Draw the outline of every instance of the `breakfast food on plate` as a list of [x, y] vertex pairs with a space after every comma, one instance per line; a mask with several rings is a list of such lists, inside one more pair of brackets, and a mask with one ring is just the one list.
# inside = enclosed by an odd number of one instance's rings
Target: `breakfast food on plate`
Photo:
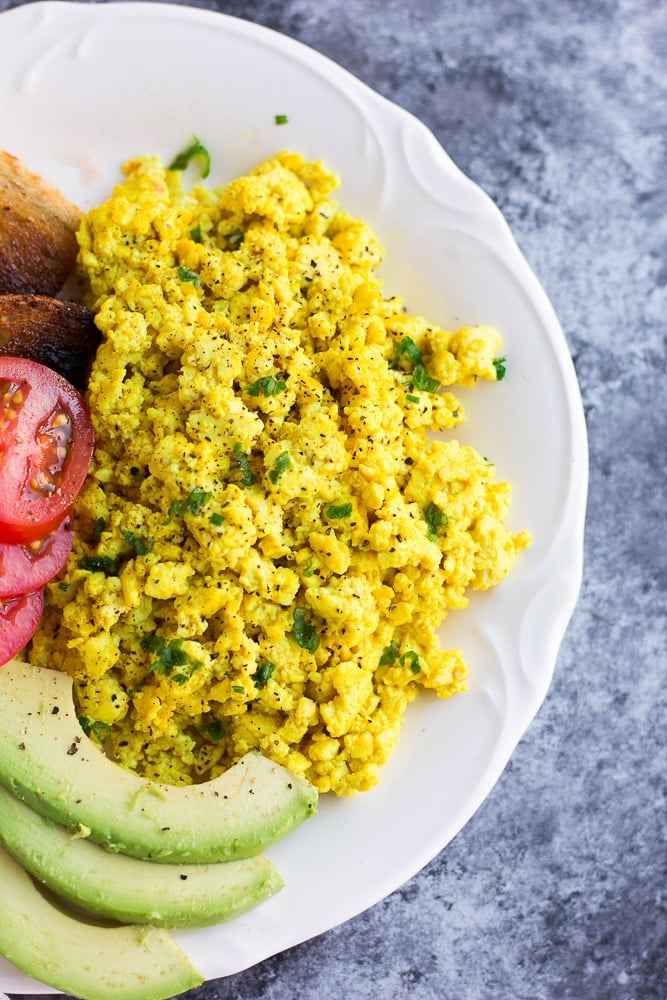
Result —
[[190, 786], [158, 785], [113, 764], [94, 741], [85, 738], [72, 706], [71, 679], [60, 672], [15, 661], [0, 670], [0, 693], [5, 717], [0, 722], [0, 784], [19, 796], [41, 814], [74, 830], [86, 829], [86, 836], [112, 850], [146, 860], [173, 863], [211, 863], [253, 857], [309, 818], [316, 810], [317, 794], [313, 786], [257, 753], [249, 753], [214, 780]]
[[60, 292], [74, 266], [78, 250], [76, 233], [81, 217], [81, 210], [28, 168], [16, 157], [0, 149], [0, 294], [39, 294], [54, 296]]
[[82, 392], [85, 388], [91, 362], [100, 341], [100, 335], [91, 312], [79, 303], [66, 301], [43, 295], [8, 294], [0, 296], [0, 354], [23, 357], [39, 362], [56, 371]]
[[[318, 798], [314, 786], [257, 753], [250, 753], [216, 779], [190, 787], [169, 786], [145, 780], [113, 764], [82, 729], [72, 703], [72, 681], [64, 673], [14, 660], [0, 671], [0, 873], [7, 903], [0, 933], [0, 952], [29, 974], [83, 998], [124, 997], [128, 1000], [159, 1000], [201, 982], [201, 977], [167, 933], [157, 933], [156, 928], [201, 927], [231, 919], [262, 903], [284, 887], [279, 871], [259, 853], [314, 814]], [[95, 934], [83, 914], [119, 920], [131, 926]], [[43, 894], [43, 886], [78, 909], [64, 911]], [[104, 951], [83, 958], [80, 950], [86, 942]]]
[[[241, 914], [281, 890], [283, 878], [261, 852], [315, 813], [319, 791], [346, 795], [372, 788], [396, 744], [407, 705], [424, 688], [444, 698], [465, 689], [466, 668], [461, 651], [441, 648], [438, 631], [449, 610], [467, 606], [469, 590], [490, 588], [506, 576], [529, 537], [506, 527], [510, 490], [486, 458], [448, 433], [465, 419], [452, 387], [502, 379], [505, 371], [500, 333], [491, 327], [440, 328], [385, 294], [378, 270], [383, 251], [372, 231], [331, 200], [338, 179], [322, 166], [285, 151], [220, 189], [184, 189], [183, 172], [193, 159], [210, 166], [207, 150], [197, 141], [168, 167], [155, 157], [134, 158], [112, 197], [85, 216], [8, 154], [0, 154], [0, 256], [0, 429], [0, 663], [0, 879], [11, 903], [0, 928], [0, 952], [29, 974], [82, 999], [160, 1000], [191, 988], [203, 979], [165, 928], [209, 925]], [[54, 299], [73, 267], [76, 227], [83, 305]], [[80, 909], [126, 926], [97, 927], [83, 919]]]
[[406, 311], [400, 298], [386, 296], [377, 270], [383, 251], [372, 231], [331, 200], [338, 179], [322, 166], [285, 151], [219, 190], [183, 187], [182, 162], [167, 167], [154, 156], [133, 159], [113, 197], [84, 216], [79, 232], [79, 270], [102, 337], [87, 387], [97, 441], [91, 471], [74, 510], [74, 548], [62, 577], [48, 587], [48, 604], [28, 654], [30, 662], [71, 675], [78, 714], [113, 760], [151, 780], [186, 785], [213, 778], [255, 749], [326, 792], [347, 795], [374, 786], [397, 741], [406, 706], [422, 688], [445, 698], [464, 689], [467, 669], [460, 651], [441, 648], [437, 631], [450, 609], [466, 607], [469, 590], [491, 588], [507, 574], [529, 537], [505, 526], [510, 490], [486, 458], [448, 433], [464, 420], [463, 406], [450, 389], [503, 375], [502, 338], [492, 327], [466, 327], [451, 332]]

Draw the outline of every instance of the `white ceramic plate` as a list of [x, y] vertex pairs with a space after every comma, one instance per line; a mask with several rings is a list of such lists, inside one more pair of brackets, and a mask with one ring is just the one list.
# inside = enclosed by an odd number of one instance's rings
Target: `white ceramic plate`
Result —
[[[516, 487], [510, 521], [514, 529], [527, 527], [536, 538], [507, 581], [490, 593], [474, 596], [468, 611], [448, 618], [442, 643], [463, 648], [472, 671], [469, 692], [446, 703], [423, 696], [409, 708], [401, 743], [377, 789], [351, 800], [323, 800], [318, 815], [270, 852], [287, 881], [286, 890], [251, 914], [218, 928], [176, 934], [207, 979], [232, 974], [345, 921], [388, 895], [432, 859], [469, 819], [488, 794], [547, 692], [560, 642], [579, 592], [587, 479], [587, 444], [580, 397], [563, 334], [547, 299], [491, 200], [461, 174], [424, 126], [317, 53], [279, 34], [238, 19], [180, 6], [140, 3], [91, 5], [31, 3], [0, 15], [0, 83], [3, 145], [85, 208], [108, 195], [125, 158], [147, 151], [170, 158], [197, 134], [213, 152], [213, 184], [227, 181], [283, 147], [323, 160], [343, 177], [338, 198], [349, 211], [364, 216], [388, 248], [384, 273], [388, 291], [404, 294], [408, 308], [447, 326], [490, 322], [503, 330], [510, 367], [504, 383], [479, 387], [466, 399], [470, 420], [459, 436], [475, 444]], [[0, 960], [0, 988], [13, 993], [47, 991]], [[288, 116], [288, 125], [276, 126], [276, 114]]]

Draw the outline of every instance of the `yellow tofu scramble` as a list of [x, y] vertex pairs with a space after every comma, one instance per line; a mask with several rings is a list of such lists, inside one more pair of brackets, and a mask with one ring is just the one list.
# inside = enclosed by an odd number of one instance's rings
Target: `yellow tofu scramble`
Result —
[[111, 199], [88, 213], [79, 232], [81, 272], [103, 341], [91, 372], [88, 395], [97, 438], [93, 467], [76, 507], [74, 551], [64, 574], [50, 585], [43, 623], [29, 650], [30, 661], [71, 674], [82, 726], [122, 765], [153, 779], [179, 785], [213, 778], [253, 747], [312, 781], [319, 791], [347, 795], [373, 787], [396, 744], [407, 705], [425, 687], [444, 699], [465, 689], [466, 667], [461, 651], [441, 649], [437, 631], [450, 609], [465, 608], [470, 590], [490, 588], [506, 576], [529, 537], [505, 527], [511, 488], [480, 453], [445, 434], [464, 420], [463, 407], [450, 388], [498, 378], [501, 336], [493, 327], [443, 330], [385, 295], [377, 270], [384, 252], [366, 223], [345, 213], [330, 197], [339, 182], [323, 165], [285, 151], [217, 191], [200, 184], [186, 191], [183, 173], [152, 156], [132, 159]]

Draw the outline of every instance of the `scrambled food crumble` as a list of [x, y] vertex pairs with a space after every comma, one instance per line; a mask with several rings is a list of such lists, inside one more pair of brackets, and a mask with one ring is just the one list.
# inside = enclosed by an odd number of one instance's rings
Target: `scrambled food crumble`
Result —
[[406, 708], [422, 687], [446, 698], [465, 688], [466, 666], [460, 651], [440, 648], [438, 629], [450, 609], [466, 607], [469, 590], [491, 588], [507, 574], [529, 537], [504, 526], [511, 490], [482, 455], [445, 434], [464, 420], [463, 407], [450, 388], [502, 376], [501, 335], [489, 326], [447, 330], [407, 313], [400, 298], [385, 297], [377, 269], [384, 253], [372, 231], [330, 199], [338, 180], [321, 165], [284, 152], [219, 190], [183, 188], [183, 172], [148, 156], [130, 161], [112, 198], [86, 215], [79, 233], [79, 264], [103, 339], [90, 378], [88, 397], [98, 438], [93, 466], [76, 508], [76, 541], [66, 572], [48, 589], [48, 607], [28, 655], [31, 661], [72, 674], [81, 723], [120, 764], [159, 781], [188, 784], [213, 777], [253, 747], [308, 778], [322, 791], [344, 795], [372, 788], [396, 744]]

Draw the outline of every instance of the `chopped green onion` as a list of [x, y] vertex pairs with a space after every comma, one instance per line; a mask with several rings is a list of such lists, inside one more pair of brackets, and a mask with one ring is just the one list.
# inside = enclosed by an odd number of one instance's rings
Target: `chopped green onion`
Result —
[[200, 727], [199, 732], [215, 741], [218, 741], [226, 735], [224, 727], [220, 720], [216, 720]]
[[[160, 636], [154, 634], [144, 638], [140, 644], [143, 649], [156, 655], [148, 669], [158, 674], [166, 676], [180, 684], [185, 683], [195, 671], [203, 666], [203, 662], [194, 662], [190, 656], [182, 649], [182, 639], [178, 638], [167, 640]], [[185, 666], [189, 667], [189, 671], [186, 673], [176, 669]]]
[[85, 716], [79, 716], [78, 719], [80, 725], [86, 735], [95, 738], [98, 742], [102, 743], [110, 730], [110, 725], [100, 720], [96, 720]]
[[306, 566], [303, 571], [303, 577], [310, 577], [314, 574], [315, 570], [314, 560], [311, 556]]
[[154, 545], [154, 541], [151, 537], [147, 539], [142, 536], [138, 535], [131, 531], [123, 529], [121, 533], [127, 542], [134, 548], [137, 555], [144, 555], [150, 552]]
[[269, 661], [262, 661], [259, 666], [253, 677], [255, 684], [258, 688], [264, 687], [268, 682], [275, 670], [275, 665]]
[[424, 511], [424, 515], [427, 525], [427, 535], [431, 541], [435, 541], [440, 530], [448, 525], [448, 517], [445, 511], [433, 502], [430, 502]]
[[327, 518], [332, 519], [342, 519], [350, 516], [353, 510], [353, 506], [351, 502], [347, 502], [340, 504], [332, 504], [328, 506], [325, 513]]
[[298, 645], [313, 654], [319, 648], [320, 640], [315, 628], [307, 619], [307, 610], [303, 608], [295, 608], [293, 619], [293, 635]]
[[499, 357], [493, 359], [493, 363], [496, 373], [496, 381], [502, 381], [506, 374], [506, 357]]
[[87, 571], [95, 573], [100, 572], [108, 576], [117, 575], [119, 566], [117, 560], [111, 557], [103, 555], [94, 556], [92, 555], [83, 555], [77, 565]]
[[418, 404], [420, 403], [420, 397], [416, 395], [409, 393], [407, 394], [406, 395], [406, 399], [413, 403]]
[[234, 462], [240, 470], [242, 479], [244, 485], [249, 486], [253, 485], [256, 481], [256, 477], [251, 468], [248, 457], [244, 452], [240, 443], [236, 443], [233, 450]]
[[394, 364], [398, 364], [400, 360], [404, 357], [414, 366], [422, 361], [422, 352], [411, 337], [405, 335], [399, 343], [396, 348], [394, 356]]
[[198, 273], [187, 267], [183, 266], [179, 266], [178, 271], [178, 276], [181, 281], [193, 283], [194, 287], [199, 288], [201, 284], [201, 278]]
[[404, 358], [412, 368], [411, 388], [432, 393], [437, 392], [440, 387], [440, 383], [429, 375], [423, 362], [423, 354], [411, 337], [405, 336], [399, 343], [396, 348], [393, 361], [394, 366], [399, 366]]
[[197, 223], [190, 231], [190, 236], [193, 241], [197, 243], [202, 243], [202, 235], [201, 224]]
[[385, 647], [379, 661], [379, 666], [389, 666], [395, 663], [399, 654], [399, 650], [394, 640], [388, 645], [390, 646]]
[[221, 513], [215, 512], [210, 515], [209, 521], [215, 526], [219, 527], [224, 524], [225, 518]]
[[436, 393], [440, 387], [440, 382], [436, 379], [429, 376], [424, 365], [421, 362], [416, 365], [412, 374], [412, 384], [414, 388], [431, 393]]
[[421, 669], [418, 655], [414, 650], [409, 650], [401, 656], [399, 661], [401, 666], [405, 666], [409, 661], [411, 672], [415, 674], [419, 673]]
[[100, 541], [101, 535], [106, 528], [107, 524], [106, 519], [101, 516], [96, 519], [93, 531], [93, 537], [95, 542], [97, 543]]
[[194, 136], [191, 145], [179, 153], [172, 162], [169, 167], [170, 170], [185, 170], [193, 159], [198, 157], [202, 159], [203, 163], [202, 176], [204, 179], [208, 177], [211, 167], [211, 157], [209, 152], [206, 148], [196, 136]]
[[232, 691], [236, 693], [243, 694], [245, 694], [245, 687], [242, 685], [232, 685]]
[[174, 517], [182, 517], [188, 514], [195, 515], [206, 505], [211, 498], [212, 494], [203, 490], [201, 487], [195, 487], [191, 492], [188, 497], [182, 500], [176, 500], [171, 502], [168, 512], [168, 517], [165, 524], [170, 523]]
[[287, 469], [291, 467], [291, 460], [288, 451], [283, 451], [278, 457], [275, 462], [274, 467], [269, 473], [269, 477], [272, 483], [275, 485], [280, 477]]
[[288, 116], [285, 114], [276, 114], [274, 120], [276, 125], [283, 125], [288, 123]]

